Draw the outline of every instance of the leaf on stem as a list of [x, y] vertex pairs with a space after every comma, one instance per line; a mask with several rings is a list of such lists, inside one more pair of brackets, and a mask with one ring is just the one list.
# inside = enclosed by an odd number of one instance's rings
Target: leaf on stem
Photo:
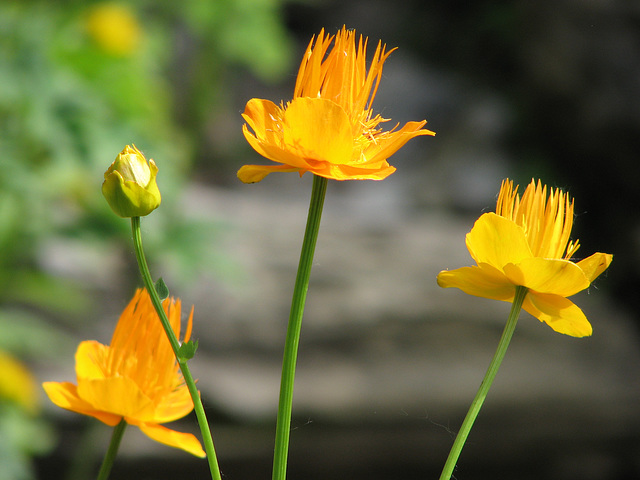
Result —
[[193, 341], [184, 342], [180, 347], [178, 351], [178, 361], [181, 363], [185, 363], [189, 360], [194, 357], [198, 347], [198, 341], [196, 340], [195, 342]]
[[162, 301], [169, 297], [169, 290], [161, 276], [156, 282], [154, 285], [154, 287], [156, 290], [161, 301]]

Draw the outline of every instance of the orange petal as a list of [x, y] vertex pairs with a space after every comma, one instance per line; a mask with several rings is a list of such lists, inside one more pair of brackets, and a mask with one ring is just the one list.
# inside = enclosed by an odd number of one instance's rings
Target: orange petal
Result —
[[417, 136], [424, 135], [435, 135], [435, 132], [421, 128], [428, 122], [423, 121], [421, 122], [408, 122], [400, 130], [386, 133], [388, 134], [376, 137], [376, 141], [371, 143], [364, 151], [364, 155], [368, 161], [373, 161], [386, 160], [404, 146], [408, 141]]
[[94, 409], [112, 413], [116, 415], [132, 417], [133, 418], [149, 418], [154, 407], [154, 401], [144, 394], [132, 379], [125, 377], [111, 377], [100, 380], [90, 380], [80, 381], [77, 388], [78, 396], [93, 406]]
[[464, 267], [450, 271], [442, 271], [438, 274], [437, 279], [438, 285], [444, 288], [454, 287], [460, 289], [466, 293], [472, 295], [492, 299], [506, 301], [511, 301], [514, 297], [515, 291], [515, 287], [502, 272], [487, 264], [481, 264], [480, 266]]
[[174, 421], [184, 417], [192, 411], [194, 407], [194, 405], [188, 389], [184, 384], [178, 389], [163, 397], [158, 404], [155, 405], [153, 412], [153, 423], [166, 423]]
[[564, 334], [576, 337], [590, 336], [592, 333], [592, 328], [586, 317], [579, 307], [569, 300], [561, 296], [550, 294], [541, 294], [530, 291], [525, 299], [523, 305], [523, 309], [541, 321], [546, 323], [555, 331]]
[[245, 110], [242, 116], [254, 132], [256, 137], [262, 141], [276, 144], [278, 136], [281, 136], [282, 128], [281, 121], [282, 109], [272, 102], [268, 100], [253, 98], [246, 105]]
[[537, 292], [558, 295], [565, 297], [570, 296], [588, 287], [590, 283], [584, 273], [578, 265], [567, 260], [533, 257], [524, 259], [518, 264], [508, 264], [504, 266], [503, 270], [509, 279], [516, 285], [521, 285]]
[[275, 162], [283, 163], [292, 167], [296, 167], [304, 169], [309, 168], [308, 160], [300, 156], [298, 152], [288, 150], [284, 148], [282, 139], [276, 142], [270, 142], [256, 138], [255, 136], [250, 133], [246, 125], [243, 125], [243, 133], [245, 138], [255, 151], [266, 158]]
[[486, 263], [498, 269], [509, 263], [518, 264], [525, 258], [529, 258], [533, 256], [524, 234], [524, 230], [512, 221], [493, 213], [485, 213], [475, 223], [473, 229], [466, 235], [466, 246], [477, 264]]
[[77, 390], [75, 385], [68, 382], [45, 382], [42, 384], [46, 393], [54, 404], [64, 409], [73, 410], [75, 406], [87, 408], [92, 407], [88, 403], [79, 398], [77, 394]]
[[89, 403], [82, 399], [78, 396], [76, 386], [67, 382], [57, 383], [59, 382], [44, 382], [42, 386], [52, 402], [59, 407], [82, 414], [94, 417], [106, 424], [110, 426], [115, 426], [121, 421], [122, 417], [114, 414], [97, 410]]
[[612, 261], [614, 255], [602, 253], [596, 253], [576, 263], [583, 271], [589, 281], [591, 282], [601, 274], [605, 270], [606, 270]]
[[206, 456], [206, 455], [198, 439], [192, 434], [175, 431], [156, 424], [141, 423], [137, 425], [145, 435], [158, 442], [166, 445], [184, 450], [194, 455], [202, 458]]
[[340, 106], [332, 101], [322, 98], [314, 98], [300, 97], [292, 100], [285, 110], [284, 117], [283, 136], [286, 149], [306, 159], [318, 161], [325, 161], [334, 164], [343, 164], [351, 162], [354, 146], [354, 140], [351, 132], [352, 128], [348, 116]]
[[315, 174], [327, 178], [337, 180], [381, 180], [387, 177], [391, 174], [396, 171], [396, 168], [391, 166], [384, 162], [385, 166], [381, 166], [377, 168], [361, 168], [354, 166], [341, 164], [339, 165], [334, 165], [327, 162], [323, 162], [315, 164], [310, 170]]
[[[267, 100], [253, 98], [247, 103], [243, 117], [247, 123], [242, 128], [245, 138], [255, 151], [269, 160], [301, 168], [307, 167], [306, 161], [293, 152], [289, 152], [284, 148], [283, 131], [283, 110], [272, 102]], [[262, 179], [244, 183], [254, 183]], [[250, 133], [249, 126], [254, 132]]]
[[246, 165], [241, 167], [237, 173], [238, 178], [244, 183], [257, 183], [271, 173], [278, 172], [287, 172], [300, 171], [299, 168], [288, 166], [290, 165], [273, 165], [269, 166], [259, 165]]

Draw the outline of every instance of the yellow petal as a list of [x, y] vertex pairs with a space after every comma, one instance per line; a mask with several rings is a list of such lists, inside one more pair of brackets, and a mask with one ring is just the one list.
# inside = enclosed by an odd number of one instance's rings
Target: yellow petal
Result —
[[523, 309], [541, 321], [546, 323], [555, 331], [564, 334], [576, 337], [590, 336], [592, 333], [592, 328], [586, 317], [579, 307], [569, 300], [561, 296], [556, 295], [535, 293], [530, 291], [525, 299], [523, 305]]
[[237, 173], [238, 178], [244, 183], [258, 183], [271, 173], [278, 172], [288, 172], [299, 171], [301, 169], [287, 165], [272, 165], [268, 166], [260, 165], [246, 165], [241, 167]]
[[438, 274], [437, 279], [438, 285], [444, 288], [454, 287], [460, 289], [466, 293], [472, 295], [496, 300], [509, 301], [513, 299], [515, 292], [515, 287], [502, 272], [487, 264], [481, 264], [480, 266], [464, 267], [455, 270], [447, 271], [442, 271]]
[[76, 386], [67, 382], [45, 382], [43, 385], [44, 390], [52, 402], [59, 407], [82, 414], [94, 417], [106, 424], [110, 426], [115, 426], [121, 421], [122, 417], [118, 415], [97, 410], [89, 403], [82, 399], [78, 396]]
[[293, 99], [286, 109], [284, 115], [283, 137], [287, 149], [308, 160], [323, 161], [335, 164], [343, 164], [351, 162], [354, 145], [354, 140], [351, 133], [352, 129], [348, 116], [342, 108], [332, 101], [322, 98], [313, 98], [301, 97]]
[[602, 253], [596, 253], [576, 263], [583, 271], [588, 280], [591, 282], [601, 274], [605, 270], [606, 270], [612, 261], [614, 255]]
[[524, 259], [518, 264], [508, 264], [503, 267], [503, 271], [515, 285], [521, 285], [537, 292], [559, 295], [565, 297], [573, 295], [587, 288], [590, 283], [584, 273], [578, 265], [567, 260], [533, 257]]
[[206, 456], [206, 455], [198, 439], [193, 435], [188, 433], [178, 432], [156, 424], [141, 423], [137, 425], [145, 435], [158, 442], [166, 445], [184, 450], [194, 455], [202, 458]]
[[529, 258], [533, 256], [524, 234], [524, 230], [512, 221], [492, 213], [485, 213], [475, 223], [473, 229], [466, 235], [466, 246], [477, 264], [486, 263], [500, 270], [505, 265], [511, 263], [515, 264], [519, 263], [525, 258]]
[[100, 379], [105, 378], [105, 360], [109, 347], [106, 346], [96, 341], [83, 341], [79, 345], [75, 355], [76, 369], [76, 374], [78, 378], [85, 379]]

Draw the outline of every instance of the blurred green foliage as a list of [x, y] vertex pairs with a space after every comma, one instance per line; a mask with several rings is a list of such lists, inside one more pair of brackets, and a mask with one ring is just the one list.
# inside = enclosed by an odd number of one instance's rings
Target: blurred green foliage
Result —
[[[5, 298], [16, 295], [42, 298], [44, 305], [55, 299], [38, 290], [61, 287], [48, 284], [37, 261], [38, 248], [51, 236], [112, 241], [115, 234], [128, 235], [128, 225], [112, 215], [99, 192], [105, 170], [125, 144], [135, 143], [160, 166], [159, 181], [165, 201], [158, 215], [162, 226], [182, 231], [184, 215], [177, 212], [177, 199], [187, 181], [196, 151], [206, 130], [202, 123], [224, 94], [226, 77], [222, 74], [229, 65], [241, 65], [264, 80], [275, 79], [289, 66], [291, 46], [279, 15], [279, 0], [224, 0], [209, 2], [190, 0], [182, 2], [139, 1], [122, 4], [139, 24], [140, 40], [130, 51], [115, 53], [99, 43], [88, 27], [93, 11], [105, 4], [90, 2], [7, 1], [0, 5], [0, 189], [0, 290]], [[175, 244], [186, 256], [198, 251], [196, 244]], [[192, 231], [179, 238], [197, 244]], [[190, 119], [186, 127], [177, 117]], [[72, 302], [64, 302], [69, 309]]]
[[0, 480], [26, 480], [33, 477], [33, 472], [30, 457], [35, 454], [46, 453], [53, 445], [53, 431], [39, 415], [40, 408], [39, 401], [39, 387], [28, 367], [7, 352], [0, 350], [0, 439], [0, 466]]
[[[104, 172], [126, 144], [134, 143], [159, 165], [158, 183], [163, 195], [163, 205], [150, 217], [145, 242], [151, 262], [160, 257], [173, 267], [181, 282], [217, 268], [223, 255], [215, 251], [215, 239], [226, 227], [198, 220], [180, 211], [180, 199], [205, 144], [208, 118], [224, 98], [233, 81], [228, 69], [244, 70], [264, 81], [277, 81], [291, 66], [292, 45], [281, 19], [282, 0], [235, 0], [164, 2], [141, 0], [118, 4], [109, 2], [8, 0], [0, 3], [0, 331], [0, 346], [24, 357], [45, 361], [62, 349], [71, 357], [75, 340], [47, 322], [67, 322], [68, 327], [91, 318], [92, 305], [89, 291], [112, 291], [137, 283], [137, 276], [125, 268], [112, 268], [119, 261], [130, 262], [130, 224], [112, 213], [100, 192]], [[126, 22], [95, 16], [105, 6], [130, 17]], [[110, 270], [130, 274], [106, 283], [99, 278]], [[5, 444], [7, 422], [14, 416], [3, 416], [0, 434]], [[109, 44], [130, 33], [130, 43]]]
[[5, 403], [0, 398], [0, 432], [2, 436], [2, 442], [0, 442], [0, 480], [28, 480], [34, 478], [35, 474], [30, 459], [33, 455], [44, 454], [52, 448], [54, 440], [54, 434], [51, 428], [42, 418], [28, 414], [24, 410], [13, 404]]

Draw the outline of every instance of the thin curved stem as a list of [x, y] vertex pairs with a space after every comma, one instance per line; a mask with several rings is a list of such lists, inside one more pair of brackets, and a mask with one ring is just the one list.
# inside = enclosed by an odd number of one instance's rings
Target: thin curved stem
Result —
[[450, 479], [459, 457], [475, 420], [481, 408], [504, 357], [509, 344], [515, 330], [516, 326], [523, 302], [528, 292], [528, 288], [521, 286], [517, 286], [514, 298], [509, 316], [498, 345], [497, 349], [476, 395], [470, 407], [459, 431], [456, 437], [439, 480], [448, 480]]
[[104, 458], [98, 475], [97, 480], [107, 480], [111, 471], [114, 462], [127, 424], [123, 418], [113, 429], [112, 435], [109, 447]]
[[134, 247], [135, 252], [142, 278], [171, 345], [194, 404], [194, 408], [200, 429], [211, 474], [212, 480], [221, 480], [221, 476], [212, 437], [204, 408], [193, 377], [190, 371], [186, 360], [180, 357], [178, 353], [180, 347], [179, 343], [167, 317], [153, 282], [143, 250], [140, 225], [140, 217], [131, 217]]
[[302, 320], [315, 248], [319, 229], [328, 180], [314, 174], [309, 210], [294, 289], [284, 350], [276, 433], [272, 480], [285, 480], [286, 476], [292, 410], [293, 390], [298, 349]]

